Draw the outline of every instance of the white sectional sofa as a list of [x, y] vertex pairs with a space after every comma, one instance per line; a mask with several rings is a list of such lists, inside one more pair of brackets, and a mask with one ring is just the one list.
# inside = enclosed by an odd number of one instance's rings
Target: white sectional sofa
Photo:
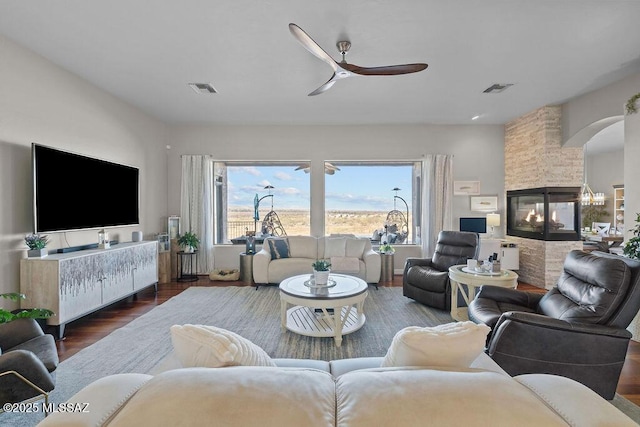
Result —
[[[380, 279], [381, 267], [380, 255], [372, 249], [370, 239], [341, 236], [337, 237], [290, 236], [279, 238], [270, 237], [264, 240], [261, 250], [253, 256], [253, 276], [256, 284], [277, 284], [289, 277], [301, 274], [312, 273], [312, 263], [319, 259], [328, 259], [332, 262], [331, 272], [350, 275], [358, 277], [369, 283], [378, 283]], [[269, 241], [279, 240], [288, 246], [288, 251], [278, 251], [278, 256], [271, 250]]]
[[274, 359], [278, 367], [239, 366], [220, 368], [185, 368], [166, 371], [156, 376], [141, 374], [121, 374], [105, 377], [87, 386], [69, 400], [80, 408], [88, 408], [87, 412], [57, 412], [46, 417], [38, 427], [80, 426], [200, 426], [204, 425], [273, 426], [418, 426], [533, 426], [537, 427], [570, 426], [637, 426], [635, 422], [587, 387], [568, 378], [542, 374], [523, 375], [511, 378], [483, 352], [469, 368], [379, 367], [383, 358], [375, 357], [330, 361]]

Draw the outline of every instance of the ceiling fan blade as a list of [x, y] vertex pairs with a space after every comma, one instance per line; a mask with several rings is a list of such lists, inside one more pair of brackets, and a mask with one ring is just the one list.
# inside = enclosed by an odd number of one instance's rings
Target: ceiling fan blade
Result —
[[326, 52], [305, 32], [298, 26], [294, 23], [290, 23], [289, 26], [290, 31], [295, 38], [310, 52], [315, 56], [327, 63], [331, 66], [334, 71], [337, 71], [338, 65], [336, 61]]
[[[324, 169], [325, 167], [325, 174], [331, 175], [335, 174], [336, 171], [340, 171], [340, 168], [328, 162], [325, 162]], [[296, 171], [301, 170], [303, 170], [306, 174], [310, 173], [310, 167], [311, 169], [310, 163], [302, 163], [295, 169]]]
[[396, 65], [375, 67], [362, 67], [352, 64], [344, 63], [340, 63], [339, 66], [344, 69], [359, 75], [397, 75], [413, 73], [421, 71], [427, 68], [429, 64], [420, 63]]
[[325, 83], [321, 86], [312, 92], [307, 95], [309, 96], [314, 96], [323, 93], [332, 87], [337, 79], [336, 78], [336, 74], [334, 73], [332, 77]]

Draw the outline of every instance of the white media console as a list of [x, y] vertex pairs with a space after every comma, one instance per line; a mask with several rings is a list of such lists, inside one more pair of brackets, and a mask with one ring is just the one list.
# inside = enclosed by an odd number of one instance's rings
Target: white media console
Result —
[[20, 290], [27, 298], [20, 303], [23, 308], [39, 307], [53, 310], [55, 315], [48, 319], [46, 323], [57, 327], [58, 339], [63, 337], [65, 324], [76, 319], [136, 293], [146, 287], [153, 285], [157, 287], [158, 277], [158, 255], [157, 242], [153, 241], [116, 244], [108, 249], [93, 249], [52, 255], [42, 258], [27, 258], [21, 260], [20, 275]]

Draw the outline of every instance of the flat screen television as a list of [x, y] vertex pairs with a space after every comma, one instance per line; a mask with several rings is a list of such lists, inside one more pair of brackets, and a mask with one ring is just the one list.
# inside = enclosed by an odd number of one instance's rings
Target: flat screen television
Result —
[[479, 233], [486, 233], [486, 217], [460, 217], [459, 231], [465, 231]]
[[139, 168], [110, 162], [48, 147], [33, 143], [32, 147], [34, 220], [34, 233], [43, 233], [133, 225], [139, 224]]

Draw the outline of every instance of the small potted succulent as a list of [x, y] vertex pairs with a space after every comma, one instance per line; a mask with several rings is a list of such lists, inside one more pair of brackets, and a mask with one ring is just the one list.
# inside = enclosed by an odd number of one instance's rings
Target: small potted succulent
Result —
[[184, 252], [191, 253], [197, 250], [200, 242], [197, 236], [193, 233], [189, 231], [181, 235], [177, 240], [179, 245], [183, 248]]
[[25, 236], [25, 242], [29, 249], [27, 253], [29, 257], [38, 257], [42, 258], [48, 255], [48, 251], [45, 249], [47, 244], [49, 243], [48, 237], [44, 235], [34, 234], [29, 234]]
[[314, 273], [314, 281], [316, 285], [327, 285], [329, 276], [331, 264], [328, 260], [316, 260], [312, 265]]

